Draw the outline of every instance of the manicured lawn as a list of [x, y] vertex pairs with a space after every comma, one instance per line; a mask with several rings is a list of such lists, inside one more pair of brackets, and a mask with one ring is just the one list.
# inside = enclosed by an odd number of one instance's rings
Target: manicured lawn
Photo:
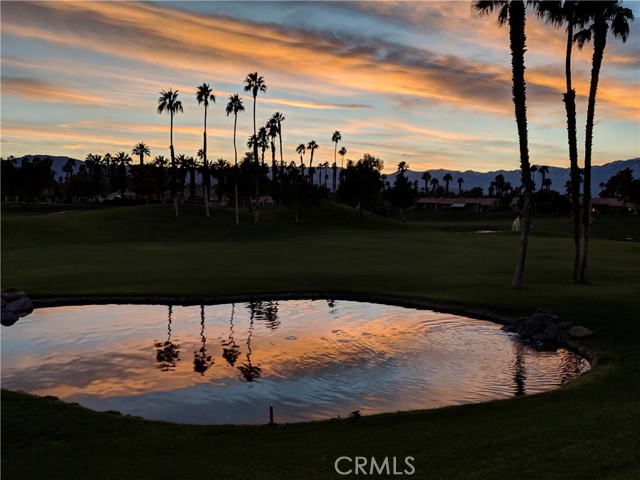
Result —
[[[184, 205], [177, 219], [169, 206], [156, 205], [124, 208], [2, 207], [2, 286], [24, 289], [34, 298], [86, 295], [203, 295], [320, 291], [376, 293], [479, 308], [512, 315], [531, 313], [538, 308], [554, 309], [569, 321], [586, 326], [597, 333], [584, 343], [599, 354], [594, 370], [556, 392], [504, 401], [435, 410], [272, 427], [200, 427], [155, 423], [91, 411], [61, 402], [2, 391], [2, 478], [242, 478], [339, 478], [332, 465], [339, 456], [415, 458], [416, 478], [434, 479], [499, 478], [640, 478], [640, 362], [637, 357], [640, 332], [640, 218], [632, 216], [597, 216], [594, 221], [589, 286], [570, 283], [572, 252], [569, 219], [563, 215], [546, 215], [535, 219], [523, 291], [510, 290], [519, 237], [509, 231], [514, 215], [437, 212], [414, 212], [407, 223], [367, 215], [361, 220], [354, 210], [332, 204], [301, 211], [299, 225], [293, 221], [293, 211], [278, 206], [262, 211], [259, 225], [244, 211], [239, 228], [234, 224], [232, 210], [215, 209], [207, 220], [202, 207]], [[499, 230], [491, 234], [470, 233], [479, 230]]]

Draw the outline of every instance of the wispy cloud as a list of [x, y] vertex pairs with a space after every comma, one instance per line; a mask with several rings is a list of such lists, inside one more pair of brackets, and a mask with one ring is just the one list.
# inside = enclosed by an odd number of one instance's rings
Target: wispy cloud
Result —
[[23, 98], [39, 102], [68, 103], [96, 106], [109, 106], [113, 104], [109, 99], [102, 97], [72, 90], [73, 89], [57, 86], [38, 79], [21, 77], [10, 77], [2, 76], [2, 86], [3, 94], [14, 95]]

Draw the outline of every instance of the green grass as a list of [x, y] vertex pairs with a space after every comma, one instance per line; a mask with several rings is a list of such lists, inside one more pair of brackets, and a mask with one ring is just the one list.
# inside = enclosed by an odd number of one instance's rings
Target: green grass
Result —
[[[594, 221], [589, 286], [570, 283], [572, 250], [569, 218], [559, 215], [539, 216], [534, 222], [523, 291], [510, 290], [519, 237], [509, 231], [513, 213], [475, 214], [460, 212], [414, 212], [408, 223], [367, 215], [362, 220], [354, 210], [336, 205], [301, 210], [298, 225], [290, 209], [275, 207], [263, 210], [258, 226], [245, 211], [237, 228], [231, 209], [215, 209], [207, 220], [202, 207], [184, 205], [177, 219], [169, 206], [156, 205], [125, 208], [91, 208], [2, 206], [2, 286], [25, 289], [32, 297], [145, 294], [206, 296], [270, 292], [343, 291], [403, 296], [518, 315], [540, 308], [554, 309], [569, 321], [589, 327], [597, 333], [584, 343], [598, 353], [599, 362], [592, 371], [558, 391], [510, 400], [443, 409], [271, 427], [197, 426], [173, 425], [98, 413], [57, 401], [2, 391], [2, 478], [150, 478], [167, 475], [177, 478], [339, 478], [332, 466], [338, 456], [415, 457], [416, 478], [434, 479], [511, 478], [640, 479], [640, 362], [637, 357], [640, 337], [640, 218], [632, 216], [597, 216]], [[494, 234], [469, 233], [478, 230], [500, 230]]]

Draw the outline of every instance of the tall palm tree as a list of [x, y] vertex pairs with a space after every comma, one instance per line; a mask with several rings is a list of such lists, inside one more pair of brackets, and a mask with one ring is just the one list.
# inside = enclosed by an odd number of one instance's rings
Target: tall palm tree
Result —
[[316, 140], [311, 140], [307, 145], [306, 147], [311, 153], [309, 166], [309, 170], [308, 168], [310, 182], [313, 184], [313, 167], [312, 167], [314, 152], [320, 146], [314, 141]]
[[273, 115], [269, 120], [266, 125], [267, 135], [269, 139], [272, 152], [272, 184], [275, 185], [277, 172], [276, 157], [275, 139], [279, 137], [279, 123], [276, 117], [279, 113]]
[[[263, 77], [258, 75], [258, 72], [253, 72], [248, 74], [244, 81], [244, 91], [251, 91], [253, 98], [253, 119], [254, 135], [257, 139], [256, 120], [256, 106], [257, 96], [259, 92], [266, 93], [267, 87]], [[259, 182], [257, 172], [258, 174], [259, 162], [258, 157], [257, 142], [256, 142], [253, 149], [255, 168], [256, 205], [255, 212], [254, 222], [258, 224], [259, 216]]]
[[234, 166], [235, 184], [235, 212], [236, 224], [239, 225], [239, 216], [238, 193], [238, 159], [236, 139], [237, 119], [238, 112], [245, 110], [241, 97], [237, 94], [230, 95], [228, 103], [225, 110], [228, 117], [232, 112], [234, 115], [234, 154], [235, 162]]
[[144, 156], [150, 156], [151, 153], [149, 147], [145, 144], [141, 142], [141, 143], [136, 144], [132, 150], [132, 154], [134, 155], [138, 155], [140, 160], [140, 165], [143, 165], [144, 161]]
[[608, 32], [612, 33], [614, 37], [626, 42], [629, 34], [629, 21], [634, 21], [634, 16], [631, 10], [622, 6], [622, 1], [594, 1], [585, 5], [592, 23], [575, 35], [580, 49], [588, 42], [593, 39], [593, 52], [591, 77], [587, 113], [587, 118], [585, 134], [585, 150], [582, 217], [579, 269], [576, 282], [583, 283], [587, 282], [587, 270], [591, 216], [591, 173], [593, 134], [596, 97], [600, 74]]
[[346, 147], [342, 146], [340, 150], [338, 152], [341, 156], [342, 157], [341, 162], [341, 170], [343, 167], [344, 161], [344, 157], [347, 153], [347, 151]]
[[264, 158], [265, 152], [269, 145], [268, 139], [267, 128], [263, 126], [258, 131], [257, 142], [258, 140], [258, 146], [261, 151], [261, 163], [264, 168]]
[[110, 177], [112, 160], [112, 156], [108, 151], [103, 157], [103, 161], [106, 167], [106, 173], [107, 181], [108, 181]]
[[304, 161], [303, 157], [306, 151], [306, 146], [303, 142], [297, 146], [295, 151], [300, 155], [300, 160], [301, 176], [304, 177]]
[[480, 15], [491, 15], [495, 10], [498, 14], [497, 22], [500, 27], [508, 23], [511, 55], [512, 79], [512, 92], [519, 142], [521, 178], [524, 194], [524, 205], [522, 211], [522, 226], [518, 260], [512, 283], [513, 288], [519, 289], [523, 287], [524, 270], [531, 226], [533, 185], [530, 168], [526, 108], [526, 85], [524, 75], [525, 70], [524, 59], [524, 53], [526, 49], [526, 39], [525, 28], [526, 22], [525, 5], [524, 1], [506, 0], [475, 0], [472, 7]]
[[171, 192], [176, 216], [178, 216], [176, 174], [175, 154], [173, 142], [173, 123], [174, 115], [183, 111], [182, 103], [178, 99], [178, 90], [169, 89], [168, 91], [162, 90], [158, 99], [157, 113], [161, 114], [166, 111], [170, 116], [170, 149], [171, 157], [172, 179]]
[[445, 194], [448, 195], [449, 191], [449, 183], [454, 180], [453, 179], [452, 175], [449, 173], [446, 173], [443, 177], [444, 182], [445, 180]]
[[281, 166], [284, 162], [283, 161], [282, 136], [282, 123], [285, 119], [284, 115], [280, 112], [276, 112], [271, 118], [276, 122], [277, 126], [277, 131], [279, 139], [280, 159]]
[[204, 83], [197, 87], [196, 94], [198, 105], [204, 105], [204, 119], [203, 142], [202, 154], [203, 168], [203, 177], [204, 202], [207, 217], [210, 217], [209, 208], [209, 201], [207, 185], [204, 185], [208, 182], [209, 174], [209, 169], [207, 159], [207, 135], [206, 131], [207, 127], [207, 113], [209, 102], [215, 103], [216, 100], [211, 88], [207, 83]]
[[574, 257], [573, 280], [577, 281], [580, 257], [580, 176], [578, 163], [576, 105], [575, 101], [576, 91], [572, 87], [572, 74], [571, 70], [572, 48], [575, 42], [574, 29], [583, 27], [586, 20], [585, 2], [581, 2], [573, 0], [565, 0], [564, 2], [558, 1], [537, 2], [536, 6], [539, 16], [543, 17], [548, 22], [558, 27], [566, 24], [567, 39], [565, 59], [565, 71], [566, 91], [563, 95], [567, 118], [567, 127], [570, 169], [570, 193], [572, 209], [572, 219], [574, 235]]
[[461, 177], [460, 176], [457, 180], [457, 182], [459, 186], [459, 194], [461, 197], [462, 193], [462, 184], [464, 183], [464, 179]]
[[[341, 134], [339, 131], [335, 131], [332, 136], [332, 137], [331, 141], [334, 142], [335, 146], [334, 151], [334, 165], [337, 165], [337, 147], [338, 143], [342, 140]], [[336, 183], [336, 175], [337, 169], [334, 169], [333, 182], [333, 190], [335, 193]]]

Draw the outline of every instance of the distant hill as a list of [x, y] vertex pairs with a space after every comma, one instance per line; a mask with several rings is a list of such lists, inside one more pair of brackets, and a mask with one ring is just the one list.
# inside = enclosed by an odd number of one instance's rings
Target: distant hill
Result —
[[[450, 191], [457, 192], [458, 188], [457, 180], [461, 177], [464, 181], [463, 189], [468, 190], [474, 187], [482, 187], [486, 195], [490, 184], [498, 174], [502, 174], [513, 187], [520, 185], [520, 170], [501, 170], [486, 172], [478, 172], [471, 170], [463, 171], [440, 169], [433, 169], [428, 172], [440, 181], [440, 185], [444, 186], [443, 176], [449, 172], [454, 179], [450, 184]], [[640, 177], [640, 158], [624, 160], [618, 160], [599, 166], [592, 167], [592, 187], [595, 194], [599, 191], [599, 184], [606, 181], [612, 176], [626, 168], [630, 168], [634, 173], [634, 177]], [[551, 179], [552, 183], [551, 188], [564, 193], [564, 186], [569, 178], [570, 172], [569, 168], [549, 167], [549, 173], [545, 177]], [[16, 160], [20, 161], [25, 158], [30, 159], [34, 157], [53, 158], [53, 168], [56, 173], [56, 178], [66, 176], [61, 169], [70, 157], [63, 156], [34, 155], [27, 155]], [[417, 180], [420, 189], [424, 189], [424, 182], [421, 178], [424, 171], [416, 171], [410, 170], [406, 173], [412, 182]], [[536, 188], [540, 188], [541, 176], [536, 172], [534, 176]], [[392, 185], [395, 179], [395, 174], [388, 174], [387, 179]], [[85, 162], [75, 159], [76, 169]], [[200, 183], [200, 174], [196, 180]]]

